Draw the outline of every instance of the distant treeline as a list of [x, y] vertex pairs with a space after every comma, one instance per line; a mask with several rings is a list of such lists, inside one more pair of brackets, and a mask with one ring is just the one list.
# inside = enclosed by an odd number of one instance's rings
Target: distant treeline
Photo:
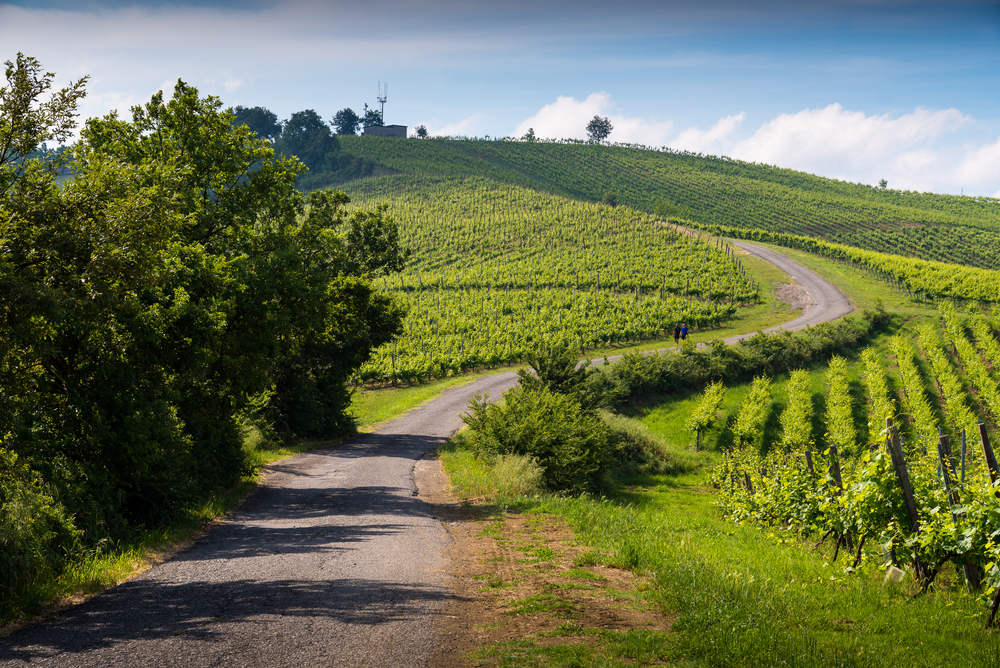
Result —
[[361, 117], [350, 108], [339, 110], [328, 125], [316, 111], [309, 109], [293, 113], [289, 119], [280, 122], [275, 113], [263, 107], [235, 107], [233, 124], [237, 126], [245, 125], [260, 138], [269, 140], [277, 154], [287, 157], [297, 157], [309, 170], [298, 178], [298, 187], [306, 192], [356, 178], [371, 175], [375, 166], [371, 160], [346, 154], [342, 150], [336, 135], [354, 135], [365, 126], [382, 126], [381, 113], [366, 106]]

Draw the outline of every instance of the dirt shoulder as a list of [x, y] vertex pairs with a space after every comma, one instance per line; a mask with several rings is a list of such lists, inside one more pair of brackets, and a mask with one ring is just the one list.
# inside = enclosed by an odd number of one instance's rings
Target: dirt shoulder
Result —
[[[506, 661], [512, 651], [522, 653], [526, 660], [532, 651], [543, 651], [556, 645], [588, 646], [582, 650], [600, 653], [602, 640], [613, 634], [643, 630], [660, 634], [669, 633], [673, 619], [644, 598], [647, 580], [628, 571], [600, 565], [601, 556], [578, 544], [568, 526], [558, 516], [505, 510], [492, 506], [460, 503], [450, 492], [447, 478], [438, 459], [429, 456], [416, 464], [415, 475], [420, 498], [430, 504], [452, 538], [446, 554], [453, 596], [442, 606], [437, 625], [438, 644], [431, 656], [431, 665], [446, 668], [490, 665], [494, 654], [503, 653]], [[652, 656], [641, 664], [654, 665], [667, 657]]]

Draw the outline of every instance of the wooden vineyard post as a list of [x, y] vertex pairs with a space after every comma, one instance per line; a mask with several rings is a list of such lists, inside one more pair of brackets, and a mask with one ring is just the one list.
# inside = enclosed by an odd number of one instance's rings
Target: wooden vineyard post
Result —
[[809, 472], [811, 477], [815, 476], [811, 451], [807, 450], [805, 452], [805, 458], [807, 466]]
[[[911, 533], [916, 533], [921, 529], [912, 489], [900, 441], [899, 433], [893, 424], [891, 418], [886, 418], [887, 430], [887, 445], [903, 494], [904, 502], [909, 520]], [[921, 580], [926, 580], [925, 569], [918, 556], [915, 555], [916, 567]]]
[[[956, 515], [954, 509], [960, 502], [959, 494], [954, 485], [953, 478], [956, 474], [949, 439], [946, 433], [939, 434], [938, 451], [942, 469], [942, 477], [949, 500], [953, 522], [957, 525], [959, 519]], [[980, 583], [980, 574], [977, 565], [963, 561], [962, 568], [966, 581], [967, 587], [970, 593], [979, 589]]]
[[744, 475], [745, 479], [746, 487], [750, 495], [754, 495], [754, 490], [752, 482], [749, 473], [745, 472]]
[[835, 445], [831, 444], [829, 447], [831, 457], [830, 472], [837, 484], [839, 492], [842, 492], [843, 488], [838, 455], [838, 451]]
[[985, 426], [984, 422], [979, 422], [978, 426], [980, 434], [981, 442], [992, 486], [996, 486], [998, 471], [997, 462], [993, 452]]
[[887, 418], [887, 446], [889, 450], [893, 466], [896, 471], [903, 493], [907, 514], [911, 524], [910, 528], [912, 532], [918, 531], [920, 526], [911, 484], [901, 446], [898, 432], [892, 422], [891, 418]]
[[[838, 496], [842, 493], [843, 489], [841, 470], [839, 463], [838, 451], [836, 445], [831, 444], [829, 447], [831, 461], [829, 470], [838, 486], [837, 494]], [[853, 550], [853, 544], [850, 536], [846, 531], [843, 537], [848, 549]]]

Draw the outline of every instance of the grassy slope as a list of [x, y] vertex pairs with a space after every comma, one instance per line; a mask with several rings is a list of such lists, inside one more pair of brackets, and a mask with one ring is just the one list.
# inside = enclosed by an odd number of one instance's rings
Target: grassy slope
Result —
[[773, 167], [725, 159], [612, 146], [467, 140], [399, 140], [370, 137], [344, 137], [343, 151], [365, 158], [390, 171], [417, 174], [456, 175], [476, 174], [587, 201], [596, 201], [613, 191], [620, 202], [641, 210], [702, 222], [751, 227], [816, 236], [867, 248], [984, 267], [1000, 268], [1000, 201], [989, 198], [960, 197], [876, 189]]

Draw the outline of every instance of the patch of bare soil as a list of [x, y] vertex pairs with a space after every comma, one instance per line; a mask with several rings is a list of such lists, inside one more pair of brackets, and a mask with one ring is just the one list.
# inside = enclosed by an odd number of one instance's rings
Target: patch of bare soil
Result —
[[597, 565], [589, 549], [578, 544], [566, 523], [556, 516], [501, 509], [491, 505], [462, 504], [449, 491], [447, 478], [438, 459], [429, 457], [418, 462], [415, 471], [420, 498], [433, 506], [435, 515], [446, 527], [452, 539], [447, 556], [453, 594], [441, 611], [438, 621], [438, 642], [430, 664], [442, 668], [462, 668], [481, 665], [472, 655], [476, 650], [497, 643], [528, 639], [541, 646], [595, 642], [594, 637], [580, 631], [645, 629], [667, 633], [674, 618], [642, 598], [641, 592], [647, 588], [648, 580], [629, 571]]
[[803, 286], [795, 284], [785, 284], [778, 282], [772, 284], [778, 286], [775, 295], [777, 299], [790, 305], [790, 310], [796, 310], [806, 308], [817, 303]]

